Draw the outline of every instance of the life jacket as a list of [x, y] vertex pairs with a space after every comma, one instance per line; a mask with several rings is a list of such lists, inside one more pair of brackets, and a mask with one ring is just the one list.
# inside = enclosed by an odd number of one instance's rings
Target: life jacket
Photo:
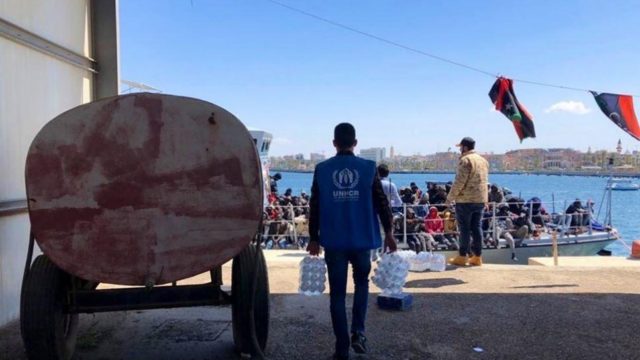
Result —
[[320, 243], [324, 248], [332, 250], [361, 250], [377, 248], [381, 246], [381, 239], [379, 222], [377, 213], [374, 208], [372, 193], [373, 182], [376, 175], [376, 166], [375, 162], [350, 155], [339, 155], [318, 164], [315, 170], [315, 176], [318, 188], [319, 204], [319, 231]]

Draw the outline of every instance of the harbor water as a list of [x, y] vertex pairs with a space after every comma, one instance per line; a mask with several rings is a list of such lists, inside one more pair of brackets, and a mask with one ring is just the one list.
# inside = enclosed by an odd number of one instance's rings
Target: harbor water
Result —
[[[594, 209], [597, 214], [603, 199], [607, 178], [603, 177], [542, 175], [511, 174], [490, 175], [490, 182], [511, 190], [513, 194], [527, 200], [535, 196], [539, 197], [543, 202], [543, 206], [550, 212], [562, 212], [576, 199], [581, 199], [584, 205], [590, 198], [595, 204]], [[640, 191], [612, 191], [612, 215], [613, 225], [622, 236], [622, 240], [629, 246], [633, 240], [640, 239]], [[413, 181], [424, 191], [428, 181], [441, 182], [453, 181], [455, 175], [449, 174], [392, 173], [390, 178], [399, 188], [406, 187]], [[283, 193], [285, 189], [291, 188], [296, 195], [303, 191], [310, 193], [313, 173], [304, 173], [282, 172], [282, 179], [278, 183], [279, 192]], [[629, 249], [618, 241], [608, 247], [614, 255], [625, 256], [629, 255]], [[603, 220], [605, 209], [603, 205], [599, 220]], [[555, 197], [555, 203], [551, 202]]]

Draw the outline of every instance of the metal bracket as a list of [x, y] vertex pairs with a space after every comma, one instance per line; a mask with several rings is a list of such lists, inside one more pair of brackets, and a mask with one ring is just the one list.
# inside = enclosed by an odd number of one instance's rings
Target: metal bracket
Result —
[[218, 286], [211, 284], [202, 284], [200, 285], [166, 286], [160, 286], [149, 289], [139, 287], [135, 288], [125, 288], [98, 290], [77, 290], [70, 293], [72, 300], [67, 311], [71, 313], [91, 313], [115, 311], [186, 307], [215, 305], [213, 306], [227, 305], [231, 303], [231, 297]]
[[93, 73], [98, 73], [96, 63], [93, 59], [77, 53], [60, 45], [28, 31], [1, 18], [0, 19], [0, 36], [29, 47], [36, 50]]

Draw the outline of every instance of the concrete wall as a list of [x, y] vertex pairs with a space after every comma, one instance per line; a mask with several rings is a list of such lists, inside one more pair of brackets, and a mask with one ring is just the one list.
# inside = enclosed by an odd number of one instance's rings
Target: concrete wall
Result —
[[[27, 151], [33, 138], [45, 123], [66, 110], [92, 100], [96, 75], [88, 70], [19, 42], [6, 35], [0, 37], [0, 232], [0, 326], [16, 318], [19, 312], [19, 295], [29, 235], [28, 215], [24, 212], [10, 214], [1, 211], [2, 205], [9, 201], [26, 199], [24, 180], [24, 169]], [[92, 57], [91, 0], [1, 0], [0, 5], [0, 20], [10, 23], [82, 56]]]

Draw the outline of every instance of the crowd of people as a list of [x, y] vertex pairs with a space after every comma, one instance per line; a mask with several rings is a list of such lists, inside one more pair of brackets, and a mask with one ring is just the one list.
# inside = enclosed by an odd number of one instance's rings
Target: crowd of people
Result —
[[[384, 191], [392, 208], [394, 232], [397, 241], [404, 243], [413, 251], [459, 250], [458, 232], [455, 214], [455, 208], [446, 203], [447, 196], [451, 190], [452, 182], [426, 182], [426, 189], [422, 189], [413, 181], [406, 187], [398, 188], [389, 178], [388, 168], [383, 164], [378, 167], [378, 171]], [[512, 249], [520, 246], [523, 240], [539, 238], [542, 232], [550, 228], [564, 229], [562, 234], [578, 234], [592, 222], [593, 202], [589, 201], [584, 206], [581, 200], [577, 199], [568, 206], [564, 216], [551, 214], [545, 209], [540, 198], [534, 196], [528, 200], [513, 195], [509, 189], [501, 187], [497, 184], [489, 184], [487, 204], [482, 219], [483, 241], [484, 247], [499, 247], [501, 239]], [[271, 179], [271, 191], [267, 198], [268, 202], [264, 212], [264, 229], [262, 233], [262, 243], [265, 248], [298, 249], [305, 247], [309, 239], [308, 234], [309, 196], [304, 190], [295, 196], [291, 188], [287, 188], [281, 195], [278, 191], [278, 182], [282, 176], [277, 172]]]
[[291, 248], [300, 249], [305, 248], [308, 241], [309, 196], [304, 190], [298, 195], [294, 195], [292, 189], [288, 187], [281, 195], [278, 191], [278, 181], [282, 178], [280, 173], [277, 173], [270, 177], [270, 192], [267, 196], [267, 203], [263, 215], [262, 246], [268, 250], [274, 248], [287, 249]]

